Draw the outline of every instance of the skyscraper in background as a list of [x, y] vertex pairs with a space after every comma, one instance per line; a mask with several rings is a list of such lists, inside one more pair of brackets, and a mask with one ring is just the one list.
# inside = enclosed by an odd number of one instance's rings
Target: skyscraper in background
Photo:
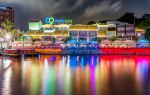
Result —
[[0, 28], [2, 28], [1, 23], [5, 21], [7, 19], [13, 23], [14, 25], [14, 12], [13, 8], [5, 6], [7, 5], [5, 4], [0, 4]]

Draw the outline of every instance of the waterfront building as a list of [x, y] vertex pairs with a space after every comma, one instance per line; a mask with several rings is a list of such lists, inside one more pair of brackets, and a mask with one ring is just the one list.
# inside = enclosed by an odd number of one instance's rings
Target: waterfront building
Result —
[[[136, 43], [135, 42], [132, 37], [134, 36], [134, 38], [136, 37], [139, 39], [143, 39], [144, 37], [145, 31], [141, 29], [135, 28], [136, 27], [132, 24], [123, 23], [118, 21], [109, 21], [105, 23], [102, 23], [91, 25], [77, 24], [65, 23], [66, 21], [64, 20], [62, 21], [63, 23], [57, 23], [61, 21], [62, 20], [57, 20], [53, 22], [49, 20], [45, 20], [47, 21], [44, 23], [41, 21], [30, 21], [29, 24], [29, 31], [26, 32], [23, 36], [23, 41], [25, 41], [25, 43], [30, 43], [30, 45], [39, 46], [43, 45], [45, 46], [49, 46], [52, 44], [58, 44], [62, 46], [73, 46], [77, 47], [84, 46], [82, 47], [94, 46], [105, 42], [105, 40], [109, 41], [111, 42], [110, 46], [131, 46], [135, 46]], [[106, 44], [103, 44], [103, 46], [107, 46]], [[121, 45], [122, 43], [126, 43], [125, 44]], [[127, 44], [128, 41], [129, 44]], [[29, 46], [29, 44], [26, 45]]]
[[103, 39], [109, 39], [113, 37], [116, 37], [116, 25], [114, 24], [97, 24], [98, 31], [97, 31], [98, 33], [97, 37]]
[[69, 30], [69, 33], [70, 37], [78, 42], [83, 42], [81, 41], [85, 42], [89, 42], [95, 40], [96, 40], [97, 34], [97, 26], [95, 25], [72, 25]]
[[117, 37], [121, 39], [121, 38], [124, 39], [124, 38], [127, 39], [131, 39], [131, 37], [136, 36], [135, 29], [135, 25], [131, 24], [128, 24], [124, 23], [125, 24], [117, 25], [116, 28], [116, 33]]
[[108, 25], [104, 24], [97, 24], [97, 26], [98, 32], [97, 30], [98, 34], [97, 32], [97, 37], [102, 39], [107, 38]]

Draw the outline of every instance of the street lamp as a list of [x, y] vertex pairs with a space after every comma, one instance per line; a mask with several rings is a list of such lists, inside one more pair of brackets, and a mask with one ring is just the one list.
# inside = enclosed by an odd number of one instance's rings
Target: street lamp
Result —
[[7, 43], [7, 48], [10, 44], [11, 35], [10, 34], [6, 34], [5, 37], [5, 39]]
[[10, 34], [7, 34], [6, 33], [5, 38], [8, 42], [11, 38], [11, 35]]

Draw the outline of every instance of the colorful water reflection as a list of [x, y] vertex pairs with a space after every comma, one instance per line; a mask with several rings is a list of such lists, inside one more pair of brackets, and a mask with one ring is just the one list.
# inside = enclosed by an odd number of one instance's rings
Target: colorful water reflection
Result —
[[38, 55], [38, 57], [34, 57], [10, 58], [6, 59], [5, 62], [11, 62], [11, 67], [6, 70], [1, 76], [0, 85], [1, 85], [0, 90], [2, 95], [9, 94], [14, 94], [23, 93], [26, 95], [56, 95], [54, 94], [61, 95], [68, 95], [72, 94], [77, 95], [90, 95], [88, 94], [95, 95], [141, 95], [141, 94], [145, 95], [149, 95], [150, 93], [148, 90], [150, 89], [149, 82], [150, 84], [150, 56], [116, 56], [118, 55], [104, 56], [91, 55], [81, 56], [83, 55], [77, 56], [73, 55], [67, 56], [63, 56], [55, 55], [51, 56], [45, 55]]

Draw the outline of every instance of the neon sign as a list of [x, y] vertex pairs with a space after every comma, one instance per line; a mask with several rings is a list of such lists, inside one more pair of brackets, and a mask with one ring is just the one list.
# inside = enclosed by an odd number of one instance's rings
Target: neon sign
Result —
[[70, 19], [56, 19], [52, 17], [48, 17], [46, 18], [45, 19], [45, 23], [48, 24], [72, 24], [73, 21]]

